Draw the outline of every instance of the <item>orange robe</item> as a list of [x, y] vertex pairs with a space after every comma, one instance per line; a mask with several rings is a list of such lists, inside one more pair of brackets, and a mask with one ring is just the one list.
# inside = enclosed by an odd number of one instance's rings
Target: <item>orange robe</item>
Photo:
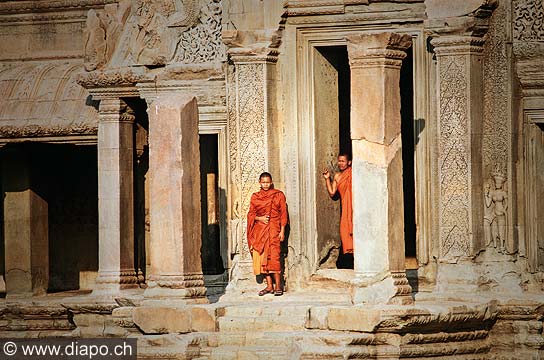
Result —
[[341, 172], [337, 180], [337, 190], [340, 196], [341, 204], [340, 234], [343, 251], [344, 254], [349, 253], [353, 253], [353, 219], [352, 196], [352, 168], [348, 167], [347, 169]]
[[[254, 254], [254, 261], [260, 261], [260, 273], [281, 272], [280, 257], [280, 244], [279, 235], [281, 227], [286, 225], [288, 221], [288, 216], [285, 195], [280, 190], [272, 189], [265, 191], [261, 189], [259, 192], [252, 194], [249, 211], [247, 215], [247, 237], [249, 248], [253, 250], [260, 255], [260, 259], [256, 259]], [[255, 216], [264, 216], [265, 214], [270, 216], [268, 224], [255, 220]]]

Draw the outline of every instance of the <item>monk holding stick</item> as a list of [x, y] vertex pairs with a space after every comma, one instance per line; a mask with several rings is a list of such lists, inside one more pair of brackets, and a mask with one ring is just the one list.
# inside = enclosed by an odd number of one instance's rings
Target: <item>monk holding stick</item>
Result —
[[343, 254], [353, 254], [353, 221], [352, 198], [352, 174], [351, 161], [349, 155], [345, 154], [339, 154], [337, 163], [340, 172], [335, 174], [333, 179], [331, 182], [331, 175], [328, 169], [324, 170], [323, 175], [326, 181], [327, 191], [332, 199], [338, 191], [341, 202], [340, 235], [342, 244]]

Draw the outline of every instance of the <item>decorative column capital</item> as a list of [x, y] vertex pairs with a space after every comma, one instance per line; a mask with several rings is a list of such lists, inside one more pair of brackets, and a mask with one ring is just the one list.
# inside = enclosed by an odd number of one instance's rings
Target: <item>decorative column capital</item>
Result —
[[431, 40], [431, 44], [434, 46], [434, 50], [437, 56], [457, 54], [465, 54], [470, 53], [475, 54], [479, 54], [483, 52], [484, 48], [485, 39], [481, 37], [465, 35], [449, 35], [437, 37]]
[[406, 34], [391, 33], [358, 34], [346, 37], [350, 67], [352, 68], [363, 67], [386, 66], [392, 66], [400, 69], [403, 60], [406, 56], [405, 50], [411, 46], [411, 36]]
[[227, 53], [234, 63], [276, 63], [279, 55], [278, 47], [281, 41], [281, 30], [275, 31], [264, 30], [262, 31], [250, 31], [228, 30], [224, 30], [222, 34], [223, 41], [228, 47]]
[[135, 119], [134, 110], [129, 107], [122, 99], [118, 98], [110, 97], [112, 98], [105, 98], [100, 101], [99, 110], [99, 120], [101, 123], [108, 122], [121, 122], [134, 123]]
[[100, 70], [89, 72], [83, 72], [79, 74], [76, 80], [78, 84], [87, 89], [94, 100], [110, 98], [129, 97], [137, 97], [138, 93], [135, 87], [136, 83], [143, 81], [147, 78], [145, 73], [142, 69], [124, 68], [106, 71]]
[[489, 28], [489, 20], [494, 10], [498, 5], [498, 0], [481, 0], [479, 6], [466, 13], [450, 13], [451, 10], [438, 10], [428, 9], [429, 19], [425, 21], [425, 26], [427, 34], [432, 38], [431, 43], [435, 48], [436, 56], [458, 54], [479, 54], [483, 52], [483, 46], [485, 41], [484, 36], [487, 32]]
[[513, 41], [512, 46], [515, 59], [515, 69], [521, 85], [521, 89], [523, 97], [544, 97], [544, 25], [542, 21], [542, 17], [544, 13], [544, 5], [542, 1], [532, 0], [515, 0], [513, 3]]

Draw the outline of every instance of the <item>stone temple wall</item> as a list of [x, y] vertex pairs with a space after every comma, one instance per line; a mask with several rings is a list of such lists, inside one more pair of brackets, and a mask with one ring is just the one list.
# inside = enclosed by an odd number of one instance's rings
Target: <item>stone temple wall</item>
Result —
[[[538, 0], [474, 0], [459, 2], [439, 0], [136, 0], [62, 0], [44, 1], [0, 1], [0, 140], [2, 160], [4, 276], [7, 299], [0, 301], [0, 338], [22, 336], [138, 337], [141, 358], [242, 358], [257, 354], [264, 358], [540, 358], [543, 354], [543, 197], [544, 123], [542, 5]], [[316, 55], [321, 47], [346, 49], [350, 70], [350, 112], [353, 165], [355, 269], [319, 269], [318, 215], [325, 216], [315, 193], [325, 190], [316, 160], [329, 133], [315, 124], [325, 103], [316, 104], [316, 86], [330, 86], [324, 75], [334, 75], [334, 65]], [[65, 221], [66, 233], [59, 230], [59, 201], [68, 201], [69, 188], [53, 202], [42, 192], [36, 166], [17, 152], [17, 143], [29, 141], [96, 148], [96, 211], [87, 209], [91, 224], [80, 232]], [[258, 296], [246, 236], [246, 217], [252, 192], [258, 190], [257, 177], [263, 170], [273, 173], [275, 185], [286, 193], [290, 216], [288, 241], [282, 250], [286, 291], [284, 297]], [[198, 133], [218, 135], [220, 252], [228, 271], [212, 279], [203, 275], [201, 263], [199, 164]], [[400, 191], [403, 178], [399, 80], [401, 66], [408, 53], [413, 55], [414, 194]], [[409, 270], [404, 252], [403, 204], [408, 195], [415, 197], [416, 255]], [[60, 249], [74, 238], [86, 260], [64, 264]], [[92, 279], [70, 277], [70, 286], [62, 289], [61, 267], [85, 267]], [[225, 294], [212, 293], [211, 288], [228, 285]], [[75, 290], [44, 297], [49, 290]], [[83, 181], [72, 188], [84, 191]]]

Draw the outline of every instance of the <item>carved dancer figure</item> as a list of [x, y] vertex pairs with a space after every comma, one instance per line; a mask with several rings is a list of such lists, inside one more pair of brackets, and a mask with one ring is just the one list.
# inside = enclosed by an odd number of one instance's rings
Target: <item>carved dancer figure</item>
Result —
[[[253, 258], [253, 267], [255, 275], [264, 274], [266, 278], [267, 286], [257, 294], [260, 296], [271, 293], [277, 296], [283, 295], [283, 290], [281, 282], [280, 243], [284, 241], [285, 237], [285, 227], [288, 222], [288, 216], [285, 196], [283, 192], [273, 188], [272, 175], [265, 172], [260, 175], [259, 180], [261, 190], [252, 194], [249, 211], [247, 215], [247, 237], [249, 248]], [[272, 275], [275, 279], [272, 283]]]
[[504, 252], [506, 244], [506, 221], [508, 193], [504, 188], [506, 180], [499, 167], [497, 167], [492, 174], [493, 182], [494, 187], [487, 183], [485, 191], [485, 201], [484, 232], [486, 239], [486, 246], [490, 246], [492, 242], [495, 248], [499, 247], [499, 252]]

